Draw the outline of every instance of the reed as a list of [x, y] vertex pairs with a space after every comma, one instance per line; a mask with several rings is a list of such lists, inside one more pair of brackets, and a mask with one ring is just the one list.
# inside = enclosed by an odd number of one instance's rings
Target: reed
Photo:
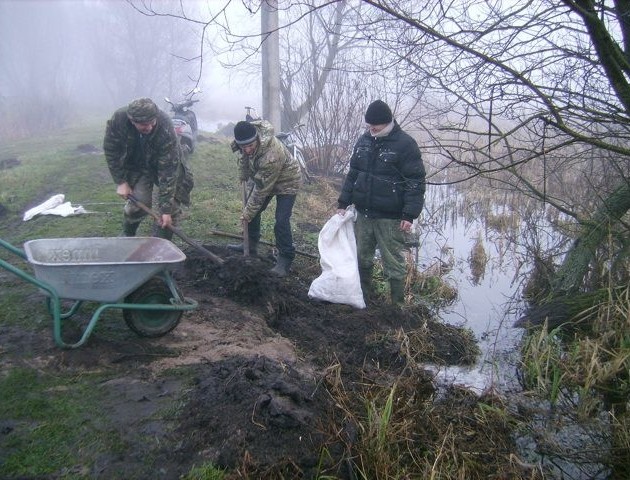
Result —
[[523, 386], [554, 405], [562, 405], [564, 414], [573, 416], [577, 422], [587, 423], [594, 417], [606, 414], [609, 419], [610, 432], [604, 435], [603, 443], [611, 446], [610, 452], [602, 462], [610, 467], [614, 477], [620, 472], [630, 471], [630, 456], [628, 448], [630, 440], [630, 420], [628, 414], [628, 404], [630, 397], [630, 306], [630, 286], [623, 289], [609, 289], [607, 300], [580, 314], [590, 319], [587, 328], [573, 328], [567, 331], [566, 324], [550, 331], [546, 323], [540, 328], [530, 330], [524, 340], [522, 351], [521, 379]]

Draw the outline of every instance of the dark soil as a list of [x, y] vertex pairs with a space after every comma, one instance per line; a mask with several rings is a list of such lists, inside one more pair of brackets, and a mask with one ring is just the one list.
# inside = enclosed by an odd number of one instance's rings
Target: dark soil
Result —
[[[220, 266], [194, 249], [186, 251], [188, 258], [174, 273], [183, 294], [200, 302], [197, 309], [184, 315], [182, 322], [173, 332], [157, 339], [144, 339], [122, 332], [96, 331], [84, 347], [66, 351], [35, 341], [31, 333], [5, 328], [0, 333], [4, 363], [19, 363], [22, 356], [35, 354], [45, 369], [109, 369], [117, 371], [116, 379], [100, 385], [102, 404], [95, 407], [113, 419], [129, 446], [124, 453], [104, 454], [98, 465], [87, 467], [90, 478], [178, 479], [193, 467], [209, 462], [233, 472], [229, 478], [272, 479], [315, 478], [316, 473], [342, 479], [356, 478], [349, 459], [361, 435], [358, 426], [364, 397], [377, 386], [388, 388], [395, 382], [418, 403], [431, 401], [436, 392], [430, 375], [417, 366], [423, 361], [453, 364], [471, 362], [473, 347], [459, 329], [433, 322], [426, 311], [419, 307], [400, 309], [380, 302], [362, 311], [345, 305], [313, 301], [307, 294], [310, 283], [320, 272], [317, 261], [307, 257], [297, 257], [292, 274], [285, 278], [273, 277], [268, 271], [274, 264], [269, 257], [244, 258], [212, 245], [204, 246], [227, 261]], [[414, 407], [413, 414], [401, 405], [399, 413], [427, 427], [418, 437], [430, 442], [440, 418], [457, 419], [455, 407], [468, 422], [479, 398], [457, 393], [450, 402], [447, 396], [431, 407], [434, 417], [429, 423]], [[488, 462], [489, 472], [497, 471], [495, 464], [508, 456], [509, 432], [502, 425], [497, 434], [485, 443], [495, 460]], [[423, 339], [424, 344], [410, 352], [409, 346]], [[9, 435], [12, 427], [5, 425], [0, 436]]]
[[[315, 301], [307, 297], [308, 288], [314, 276], [307, 273], [314, 260], [298, 258], [292, 275], [281, 280], [267, 273], [273, 263], [268, 257], [246, 258], [206, 245], [209, 250], [227, 260], [222, 267], [195, 252], [188, 252], [188, 259], [178, 275], [183, 289], [198, 297], [208, 295], [233, 301], [238, 311], [224, 313], [239, 321], [242, 307], [264, 319], [268, 328], [293, 343], [299, 358], [269, 358], [254, 352], [249, 356], [235, 356], [197, 370], [196, 387], [174, 433], [181, 446], [174, 456], [179, 462], [193, 464], [211, 460], [215, 465], [238, 470], [249, 478], [314, 478], [317, 471], [343, 479], [354, 478], [346, 457], [356, 438], [356, 427], [352, 428], [331, 392], [336, 386], [326, 373], [337, 368], [345, 390], [339, 393], [345, 398], [362, 394], [358, 391], [367, 384], [387, 384], [394, 379], [404, 377], [406, 386], [428, 399], [436, 392], [429, 373], [409, 367], [409, 358], [402, 354], [400, 332], [416, 332], [421, 329], [432, 344], [415, 357], [416, 361], [458, 364], [473, 361], [469, 353], [477, 351], [460, 329], [439, 324], [431, 320], [428, 312], [419, 307], [401, 310], [384, 302], [363, 310], [344, 305]], [[320, 456], [324, 446], [331, 458], [325, 459]]]

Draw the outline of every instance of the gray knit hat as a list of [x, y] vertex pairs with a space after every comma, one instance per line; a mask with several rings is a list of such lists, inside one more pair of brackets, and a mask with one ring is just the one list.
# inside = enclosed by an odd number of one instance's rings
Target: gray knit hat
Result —
[[137, 123], [146, 123], [150, 122], [157, 117], [159, 111], [157, 105], [149, 98], [140, 98], [132, 101], [127, 108], [127, 115], [130, 120]]

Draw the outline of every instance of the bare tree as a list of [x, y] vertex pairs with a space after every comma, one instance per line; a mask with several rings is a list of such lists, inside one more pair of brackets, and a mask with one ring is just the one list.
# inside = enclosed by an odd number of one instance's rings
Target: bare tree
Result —
[[330, 5], [293, 6], [285, 11], [283, 24], [282, 91], [284, 124], [285, 129], [299, 122], [306, 122], [306, 128], [302, 130], [302, 143], [307, 144], [307, 159], [312, 169], [322, 175], [340, 174], [344, 172], [354, 143], [364, 128], [363, 114], [368, 104], [376, 98], [384, 98], [395, 108], [398, 122], [404, 123], [407, 119], [406, 113], [415, 105], [415, 101], [403, 102], [403, 98], [408, 97], [407, 84], [389, 71], [383, 71], [375, 57], [381, 56], [382, 52], [366, 47], [360, 29], [362, 4], [350, 5], [346, 2], [334, 2]]
[[345, 33], [341, 34], [342, 25], [349, 22], [346, 17], [352, 12], [341, 2], [327, 9], [323, 9], [304, 15], [309, 10], [293, 9], [284, 12], [282, 36], [282, 82], [281, 89], [283, 112], [283, 129], [287, 130], [299, 123], [304, 123], [306, 127], [297, 132], [302, 144], [307, 145], [305, 151], [310, 170], [325, 176], [344, 169], [339, 164], [344, 162], [352, 146], [351, 141], [358, 135], [360, 127], [360, 110], [365, 102], [366, 89], [360, 82], [359, 76], [345, 71], [344, 64], [353, 44], [353, 27], [344, 27]]
[[[576, 240], [557, 276], [554, 289], [568, 293], [583, 287], [592, 261], [608, 236], [616, 240], [615, 252], [625, 255], [629, 227], [623, 220], [630, 206], [629, 137], [630, 94], [628, 53], [630, 30], [625, 3], [588, 0], [498, 2], [491, 0], [463, 0], [459, 2], [400, 0], [363, 0], [357, 3], [295, 1], [287, 0], [278, 6], [287, 12], [284, 59], [283, 99], [288, 121], [293, 124], [308, 111], [322, 111], [324, 95], [334, 96], [334, 90], [326, 92], [334, 71], [360, 74], [364, 85], [380, 77], [389, 79], [382, 93], [409, 125], [416, 127], [435, 171], [434, 178], [459, 182], [476, 177], [490, 178], [555, 208], [574, 223]], [[340, 56], [342, 50], [348, 48], [348, 38], [354, 49], [352, 55]], [[327, 35], [316, 34], [320, 25], [327, 25]], [[235, 45], [251, 36], [232, 37]], [[231, 29], [227, 18], [223, 24], [228, 36]], [[308, 26], [298, 31], [294, 27], [302, 21]], [[326, 99], [326, 112], [334, 106]]]
[[[341, 41], [340, 31], [344, 18], [347, 14], [345, 4], [341, 1], [332, 8], [319, 10], [306, 15], [309, 10], [297, 9], [285, 10], [283, 34], [283, 54], [281, 70], [283, 74], [281, 89], [283, 104], [283, 128], [288, 128], [302, 120], [319, 98], [332, 71], [338, 68], [338, 55], [347, 47], [347, 43]], [[301, 21], [294, 20], [303, 17]]]
[[423, 115], [417, 119], [433, 155], [442, 160], [436, 166], [449, 170], [447, 178], [458, 182], [477, 176], [494, 178], [555, 208], [576, 222], [575, 241], [555, 279], [555, 290], [562, 292], [575, 291], [583, 286], [592, 260], [609, 235], [621, 242], [628, 238], [628, 225], [621, 220], [630, 208], [629, 156], [628, 141], [630, 86], [627, 80], [629, 26], [621, 3], [606, 8], [605, 2], [579, 1], [549, 2], [544, 0], [506, 4], [489, 1], [440, 2], [384, 1], [363, 0], [371, 9], [362, 10], [361, 22], [366, 40], [387, 53], [378, 67], [393, 70], [412, 85], [414, 76], [429, 81], [423, 101], [431, 104], [432, 115]]
[[176, 18], [157, 16], [151, 19], [146, 15], [140, 15], [131, 3], [121, 2], [100, 2], [97, 14], [100, 22], [95, 22], [93, 45], [95, 55], [99, 58], [98, 67], [113, 100], [120, 103], [141, 96], [178, 96], [195, 85], [198, 64], [190, 60], [196, 55], [199, 41], [193, 26]]

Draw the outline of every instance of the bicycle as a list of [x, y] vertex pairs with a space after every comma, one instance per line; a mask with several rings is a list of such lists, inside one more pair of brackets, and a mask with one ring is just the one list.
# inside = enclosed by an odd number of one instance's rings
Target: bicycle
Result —
[[279, 132], [276, 136], [289, 150], [297, 161], [299, 165], [305, 180], [310, 183], [312, 179], [308, 169], [307, 164], [302, 149], [295, 140], [295, 133], [300, 129], [306, 125], [299, 123], [294, 126], [289, 132]]
[[[245, 120], [249, 122], [250, 122], [262, 119], [258, 116], [254, 107], [246, 106], [245, 105], [246, 113]], [[254, 112], [254, 115], [252, 115], [252, 112]]]

